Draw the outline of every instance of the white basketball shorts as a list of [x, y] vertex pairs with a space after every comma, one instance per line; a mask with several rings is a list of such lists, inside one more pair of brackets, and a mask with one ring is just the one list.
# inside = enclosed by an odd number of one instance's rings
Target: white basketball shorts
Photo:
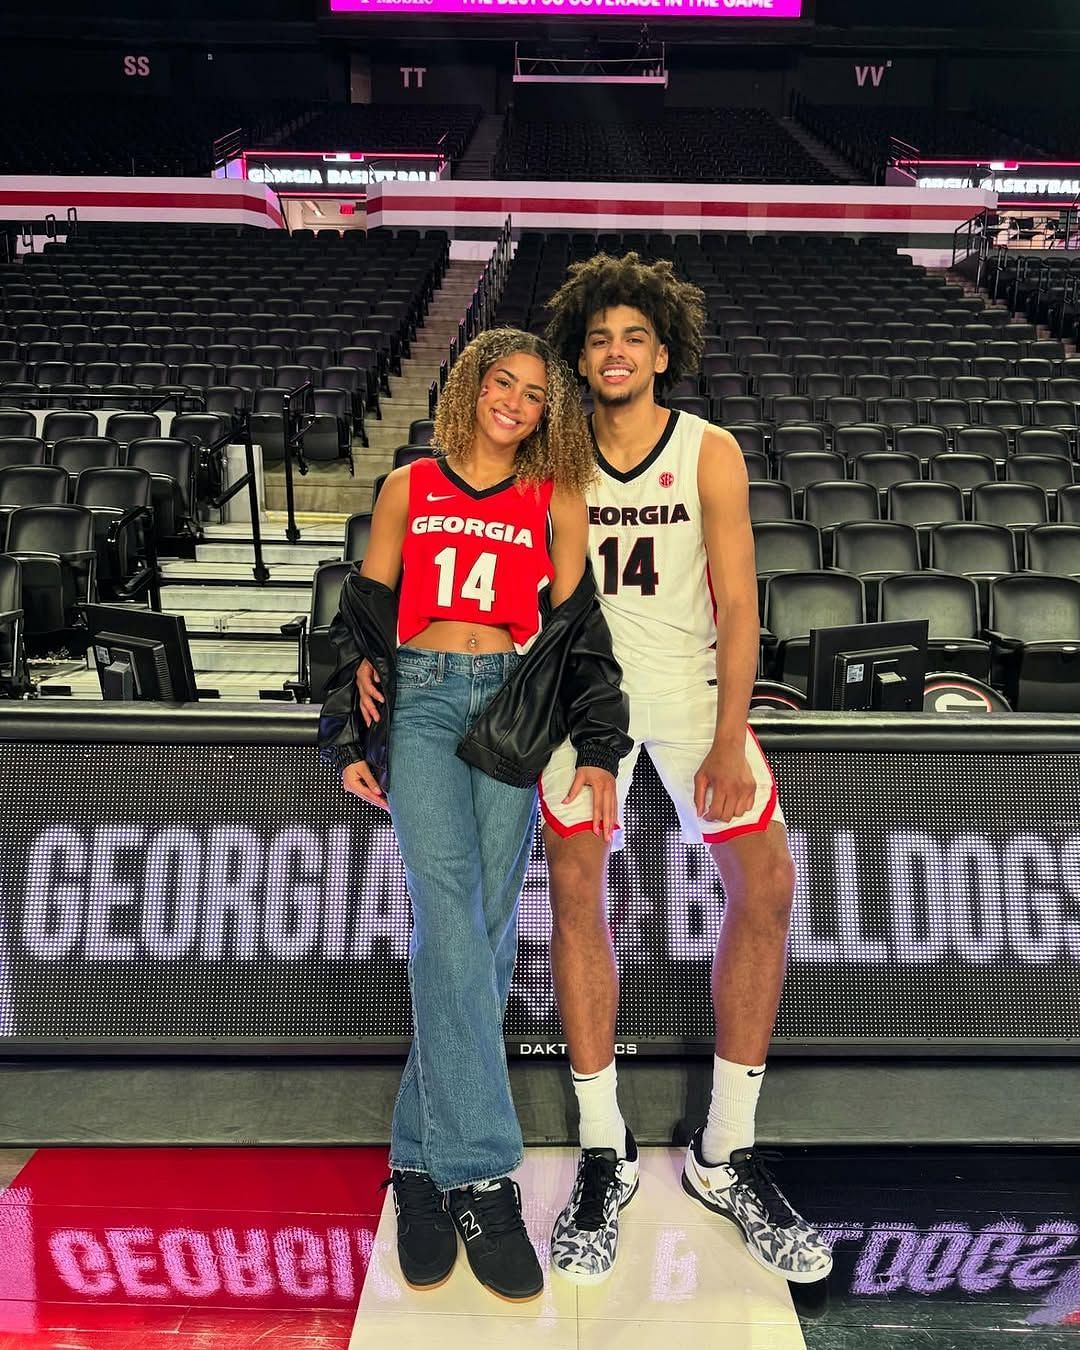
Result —
[[[762, 831], [771, 823], [784, 821], [771, 768], [750, 726], [746, 730], [746, 756], [757, 788], [751, 810], [729, 821], [709, 821], [698, 817], [694, 803], [694, 777], [712, 745], [716, 715], [716, 688], [706, 684], [656, 701], [631, 697], [629, 733], [635, 742], [632, 751], [621, 761], [617, 779], [619, 818], [621, 823], [637, 757], [645, 747], [676, 809], [685, 843], [721, 843], [747, 833]], [[540, 779], [540, 803], [544, 821], [563, 837], [592, 828], [591, 792], [584, 790], [569, 805], [563, 802], [575, 776], [576, 752], [568, 740], [555, 750]], [[612, 848], [617, 850], [623, 847], [622, 829], [614, 833]]]

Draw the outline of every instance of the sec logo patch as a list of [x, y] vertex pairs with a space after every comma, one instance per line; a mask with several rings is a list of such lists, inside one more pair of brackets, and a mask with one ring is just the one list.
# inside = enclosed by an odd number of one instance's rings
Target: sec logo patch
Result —
[[669, 472], [664, 472], [659, 475], [659, 485], [664, 488], [669, 488], [673, 486], [674, 482], [674, 475]]

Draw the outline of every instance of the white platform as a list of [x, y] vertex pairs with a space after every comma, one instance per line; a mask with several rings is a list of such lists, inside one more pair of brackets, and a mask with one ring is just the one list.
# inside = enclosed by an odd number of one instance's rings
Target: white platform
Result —
[[786, 1282], [753, 1263], [734, 1227], [695, 1205], [680, 1189], [681, 1150], [642, 1149], [642, 1188], [622, 1217], [619, 1259], [611, 1278], [600, 1286], [580, 1287], [549, 1271], [549, 1236], [555, 1217], [571, 1191], [577, 1156], [571, 1149], [530, 1149], [516, 1178], [521, 1186], [526, 1223], [548, 1277], [542, 1298], [525, 1305], [502, 1302], [479, 1285], [469, 1270], [463, 1249], [450, 1280], [438, 1290], [420, 1294], [403, 1283], [397, 1263], [395, 1216], [390, 1196], [383, 1207], [349, 1350], [528, 1350], [764, 1350], [801, 1350], [805, 1342]]

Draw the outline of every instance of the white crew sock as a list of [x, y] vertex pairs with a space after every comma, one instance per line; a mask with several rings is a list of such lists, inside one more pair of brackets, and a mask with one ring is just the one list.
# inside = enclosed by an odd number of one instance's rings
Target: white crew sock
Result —
[[752, 1147], [755, 1141], [755, 1114], [765, 1067], [736, 1064], [714, 1055], [714, 1069], [711, 1101], [702, 1140], [702, 1150], [705, 1160], [711, 1164], [726, 1163], [734, 1150]]
[[572, 1080], [580, 1112], [579, 1135], [582, 1148], [612, 1148], [620, 1158], [626, 1155], [626, 1127], [617, 1103], [617, 1075], [615, 1061], [595, 1074], [580, 1075], [572, 1070]]

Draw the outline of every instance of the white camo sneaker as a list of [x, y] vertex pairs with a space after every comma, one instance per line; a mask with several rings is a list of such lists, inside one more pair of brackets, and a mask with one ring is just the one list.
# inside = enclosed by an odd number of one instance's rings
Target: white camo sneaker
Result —
[[793, 1210], [768, 1172], [759, 1153], [754, 1148], [734, 1150], [728, 1163], [708, 1164], [702, 1154], [702, 1127], [695, 1133], [688, 1148], [681, 1181], [684, 1191], [712, 1212], [732, 1221], [740, 1229], [752, 1257], [767, 1269], [795, 1283], [812, 1283], [825, 1279], [832, 1269], [832, 1252], [814, 1227]]
[[568, 1279], [581, 1285], [599, 1284], [611, 1274], [617, 1256], [620, 1211], [630, 1203], [639, 1186], [639, 1168], [637, 1148], [631, 1132], [627, 1129], [626, 1154], [620, 1159], [612, 1149], [596, 1148], [582, 1150], [572, 1195], [554, 1225], [551, 1244], [552, 1267]]

